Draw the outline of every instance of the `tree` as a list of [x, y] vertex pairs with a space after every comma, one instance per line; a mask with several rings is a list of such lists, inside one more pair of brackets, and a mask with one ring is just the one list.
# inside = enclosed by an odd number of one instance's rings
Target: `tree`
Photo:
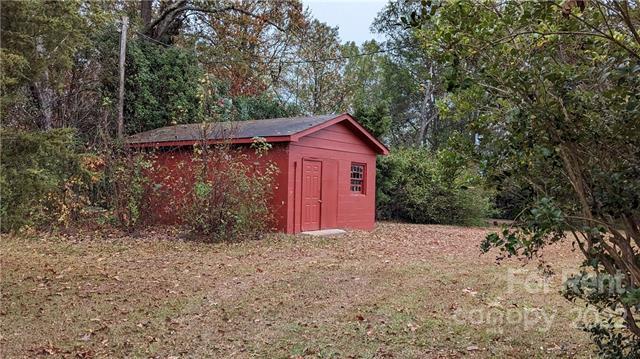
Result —
[[440, 70], [430, 55], [420, 50], [416, 29], [402, 24], [399, 20], [402, 15], [419, 9], [421, 2], [416, 0], [409, 1], [398, 0], [389, 2], [385, 8], [379, 13], [372, 26], [374, 30], [385, 36], [386, 40], [384, 44], [389, 53], [382, 64], [384, 86], [387, 90], [392, 119], [391, 134], [391, 140], [397, 144], [415, 146], [424, 146], [433, 150], [437, 150], [440, 144], [445, 142], [448, 135], [446, 123], [440, 121], [435, 101], [441, 96], [443, 84], [439, 81], [440, 75]]
[[[496, 180], [506, 179], [534, 191], [528, 207], [517, 220], [515, 225], [488, 236], [483, 246], [484, 251], [496, 246], [508, 254], [535, 257], [541, 248], [570, 236], [585, 258], [581, 272], [566, 283], [565, 295], [572, 300], [580, 298], [610, 317], [609, 321], [587, 327], [605, 357], [636, 356], [640, 351], [640, 330], [638, 321], [640, 298], [640, 38], [640, 4], [636, 1], [568, 1], [561, 4], [552, 2], [462, 2], [425, 3], [406, 22], [419, 27], [418, 36], [425, 52], [437, 60], [445, 71], [449, 92], [439, 104], [441, 116], [469, 119], [471, 128], [483, 136], [479, 149], [486, 163], [486, 172]], [[617, 290], [603, 290], [597, 283], [612, 283]], [[617, 325], [620, 321], [625, 325], [622, 332]]]
[[246, 96], [236, 97], [233, 102], [235, 113], [233, 119], [241, 121], [288, 117], [296, 115], [300, 110], [292, 104], [283, 104], [277, 99], [265, 93], [258, 96]]
[[[162, 42], [184, 48], [193, 48], [199, 64], [214, 85], [215, 97], [234, 104], [243, 104], [243, 109], [234, 110], [225, 115], [229, 119], [251, 115], [253, 104], [257, 106], [272, 106], [272, 113], [287, 113], [293, 108], [288, 105], [286, 100], [277, 96], [287, 69], [282, 60], [288, 58], [294, 53], [299, 34], [308, 20], [308, 14], [303, 11], [302, 4], [296, 0], [269, 2], [251, 0], [212, 2], [194, 1], [150, 2], [141, 7], [141, 12], [147, 13], [151, 11], [151, 20], [143, 22], [145, 36], [156, 42]], [[270, 112], [260, 111], [254, 115], [261, 116]], [[283, 112], [279, 109], [288, 109]]]
[[284, 104], [273, 96], [267, 93], [263, 93], [257, 96], [231, 96], [230, 85], [226, 82], [217, 80], [212, 76], [206, 76], [203, 82], [203, 91], [201, 103], [203, 120], [209, 121], [213, 120], [220, 121], [242, 121], [293, 116], [299, 112], [298, 108], [291, 104]]
[[201, 89], [199, 85], [203, 75], [198, 65], [195, 55], [187, 50], [175, 47], [166, 47], [143, 39], [129, 43], [127, 55], [127, 71], [125, 113], [127, 119], [126, 128], [129, 134], [179, 123], [190, 123], [203, 120], [200, 112], [201, 102]]
[[1, 129], [0, 134], [0, 152], [2, 156], [0, 163], [0, 193], [2, 200], [0, 211], [3, 232], [15, 231], [28, 227], [36, 227], [65, 225], [76, 219], [79, 211], [85, 204], [84, 195], [91, 175], [82, 164], [84, 159], [77, 151], [78, 144], [73, 129], [56, 129], [44, 132], [30, 132], [12, 129]]
[[305, 27], [296, 46], [296, 56], [298, 60], [293, 61], [287, 75], [286, 82], [281, 91], [292, 94], [291, 101], [304, 112], [310, 114], [338, 113], [345, 108], [345, 92], [342, 71], [345, 61], [342, 56], [337, 28], [333, 28], [317, 20], [312, 20]]
[[383, 49], [378, 42], [373, 40], [366, 41], [359, 47], [353, 42], [348, 42], [341, 47], [341, 55], [347, 59], [344, 68], [344, 75], [345, 87], [348, 93], [347, 102], [352, 106], [359, 104], [363, 106], [372, 106], [382, 102], [386, 102], [386, 91], [383, 75], [384, 70], [383, 66], [386, 59]]
[[468, 161], [462, 153], [448, 149], [444, 149], [434, 152], [425, 148], [396, 148], [388, 156], [379, 158], [377, 168], [377, 180], [376, 207], [379, 218], [423, 223], [479, 225], [491, 214], [491, 196], [484, 186], [484, 181], [474, 166], [470, 166]]
[[366, 107], [360, 104], [356, 104], [353, 113], [357, 120], [361, 124], [375, 136], [378, 138], [383, 138], [388, 133], [391, 123], [391, 119], [387, 105], [384, 103], [379, 103], [377, 104]]
[[257, 95], [278, 85], [282, 71], [281, 59], [294, 49], [295, 41], [306, 20], [300, 2], [293, 0], [289, 1], [269, 2], [255, 0], [239, 2], [233, 6], [242, 8], [242, 12], [234, 11], [219, 13], [196, 13], [192, 24], [185, 31], [183, 42], [196, 48], [200, 60], [207, 72], [221, 80], [229, 83], [231, 96], [248, 96]]
[[60, 119], [60, 114], [56, 113], [62, 85], [68, 70], [74, 66], [74, 54], [88, 42], [87, 32], [90, 26], [96, 26], [96, 18], [81, 15], [81, 1], [55, 2], [14, 1], [3, 3], [0, 12], [2, 43], [1, 51], [3, 63], [2, 83], [4, 108], [13, 103], [23, 104], [32, 98], [37, 126], [43, 129], [52, 129]]
[[[215, 22], [225, 22], [225, 19], [242, 19], [241, 23], [249, 28], [253, 26], [261, 28], [267, 25], [271, 26], [283, 32], [287, 31], [287, 22], [301, 13], [302, 6], [298, 0], [288, 0], [276, 2], [268, 2], [252, 0], [246, 1], [228, 0], [216, 1], [194, 0], [181, 0], [159, 1], [156, 7], [153, 0], [145, 0], [140, 2], [140, 16], [143, 25], [142, 32], [148, 37], [156, 41], [172, 45], [186, 31], [203, 31], [201, 27], [210, 25], [215, 28]], [[260, 32], [251, 30], [255, 35]]]
[[118, 21], [124, 13], [132, 19], [127, 60], [129, 77], [126, 94], [131, 103], [126, 104], [130, 118], [124, 118], [129, 131], [178, 122], [198, 120], [199, 100], [194, 97], [199, 88], [200, 75], [195, 75], [201, 69], [231, 86], [232, 96], [274, 98], [283, 105], [285, 101], [275, 96], [280, 76], [278, 61], [282, 54], [293, 51], [294, 33], [306, 19], [299, 1], [274, 2], [254, 1], [181, 1], [99, 2], [77, 0], [64, 2], [8, 2], [1, 7], [2, 44], [0, 54], [3, 63], [0, 83], [2, 87], [3, 123], [24, 128], [45, 130], [57, 127], [76, 127], [80, 138], [90, 145], [108, 142], [113, 132], [114, 80], [117, 73], [113, 59], [117, 57], [117, 43]]

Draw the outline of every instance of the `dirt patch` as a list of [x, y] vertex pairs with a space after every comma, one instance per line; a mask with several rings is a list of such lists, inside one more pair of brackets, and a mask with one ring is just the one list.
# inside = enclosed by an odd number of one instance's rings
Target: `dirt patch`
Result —
[[489, 229], [383, 223], [373, 232], [354, 231], [335, 238], [275, 235], [264, 240], [232, 244], [206, 244], [183, 241], [175, 228], [161, 228], [131, 237], [116, 233], [83, 233], [33, 238], [4, 237], [0, 246], [2, 275], [1, 343], [3, 357], [45, 356], [84, 357], [102, 356], [191, 357], [216, 356], [263, 357], [425, 357], [496, 356], [537, 357], [588, 355], [593, 351], [585, 334], [573, 327], [584, 316], [558, 294], [562, 273], [575, 268], [580, 259], [567, 242], [547, 250], [546, 258], [557, 274], [543, 277], [536, 263], [523, 263], [513, 259], [496, 266], [494, 254], [480, 255], [479, 244]]

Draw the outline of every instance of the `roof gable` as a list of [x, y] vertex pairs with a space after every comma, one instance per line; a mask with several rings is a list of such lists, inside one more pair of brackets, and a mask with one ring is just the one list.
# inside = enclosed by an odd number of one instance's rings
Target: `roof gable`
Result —
[[242, 121], [232, 121], [228, 122], [185, 124], [165, 127], [143, 132], [130, 136], [126, 140], [127, 145], [131, 147], [157, 147], [191, 145], [205, 138], [212, 143], [228, 140], [233, 143], [251, 143], [254, 137], [263, 137], [269, 142], [297, 142], [300, 138], [337, 123], [345, 121], [349, 123], [351, 128], [371, 146], [379, 154], [388, 154], [388, 149], [350, 115], [346, 113], [340, 115], [327, 115]]
[[356, 121], [354, 117], [347, 113], [344, 113], [327, 121], [300, 132], [292, 136], [292, 141], [297, 141], [301, 138], [315, 132], [342, 122], [349, 124], [348, 127], [363, 139], [365, 143], [372, 147], [376, 153], [383, 155], [387, 155], [389, 151], [386, 146], [382, 143], [366, 129]]

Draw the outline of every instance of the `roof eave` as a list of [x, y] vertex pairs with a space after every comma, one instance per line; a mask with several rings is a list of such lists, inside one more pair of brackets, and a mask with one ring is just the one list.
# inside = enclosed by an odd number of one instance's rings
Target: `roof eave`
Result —
[[[202, 141], [198, 140], [176, 140], [174, 141], [160, 141], [138, 142], [130, 142], [126, 144], [127, 147], [132, 148], [141, 148], [164, 147], [173, 147], [192, 146]], [[213, 139], [207, 140], [207, 144], [219, 144], [223, 143], [238, 144], [246, 144], [255, 142], [253, 137], [251, 138], [242, 138], [220, 139]], [[269, 143], [282, 142], [288, 142], [292, 141], [292, 136], [286, 135], [288, 136], [270, 136], [264, 137], [265, 141]]]

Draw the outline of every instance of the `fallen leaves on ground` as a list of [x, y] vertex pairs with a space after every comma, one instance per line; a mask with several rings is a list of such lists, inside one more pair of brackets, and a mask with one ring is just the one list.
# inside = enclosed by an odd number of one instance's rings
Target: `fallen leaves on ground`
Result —
[[[208, 244], [188, 241], [177, 227], [159, 227], [131, 235], [113, 230], [98, 232], [75, 230], [66, 233], [2, 237], [0, 264], [2, 268], [0, 327], [2, 331], [0, 342], [5, 356], [146, 357], [264, 356], [269, 357], [418, 357], [505, 356], [518, 357], [589, 354], [592, 349], [585, 334], [571, 326], [570, 306], [551, 285], [552, 293], [530, 293], [517, 286], [516, 291], [507, 284], [509, 270], [527, 270], [528, 275], [537, 275], [537, 264], [510, 260], [496, 267], [494, 254], [480, 255], [479, 244], [489, 229], [478, 228], [381, 223], [374, 232], [350, 231], [343, 236], [326, 238], [274, 235], [260, 241]], [[507, 312], [532, 309], [560, 311], [549, 330], [498, 319]], [[565, 242], [545, 255], [558, 274], [565, 268], [574, 268], [580, 259]], [[494, 317], [472, 318], [475, 310]], [[557, 273], [549, 281], [559, 286]]]

